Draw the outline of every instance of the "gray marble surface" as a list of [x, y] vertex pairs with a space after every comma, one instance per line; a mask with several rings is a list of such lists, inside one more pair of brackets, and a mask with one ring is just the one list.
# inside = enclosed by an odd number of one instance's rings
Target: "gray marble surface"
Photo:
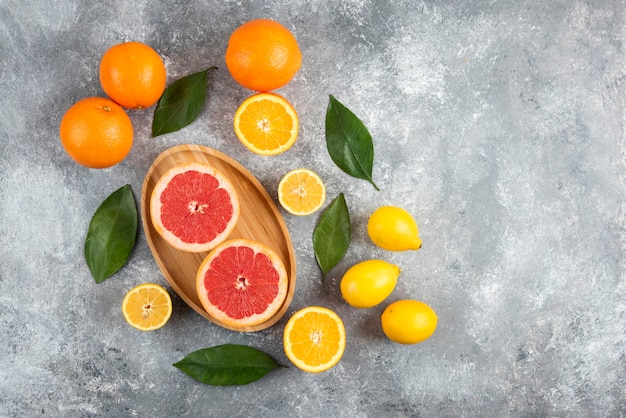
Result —
[[[57, 417], [290, 416], [387, 417], [622, 417], [626, 415], [626, 199], [625, 4], [617, 0], [397, 1], [352, 0], [338, 1], [87, 1], [1, 0], [0, 5], [0, 367], [0, 417], [44, 416]], [[142, 230], [128, 264], [103, 284], [95, 285], [81, 252], [89, 220], [105, 196], [128, 182], [138, 199], [144, 176], [157, 154], [183, 142], [207, 145], [231, 156], [255, 174], [275, 200], [278, 181], [289, 170], [303, 165], [318, 172], [326, 182], [329, 198], [344, 192], [353, 220], [353, 242], [345, 258], [322, 285], [310, 241], [317, 216], [295, 217], [283, 212], [297, 256], [297, 288], [288, 314], [273, 327], [256, 333], [236, 333], [213, 325], [187, 306], [169, 286], [153, 258]], [[158, 138], [149, 137], [153, 109], [129, 112], [136, 131], [131, 154], [118, 166], [102, 170], [85, 169], [68, 158], [59, 142], [58, 127], [64, 111], [80, 98], [103, 94], [97, 77], [99, 58], [110, 45], [131, 40], [146, 42], [165, 58], [169, 82], [214, 65], [207, 105], [192, 126]], [[242, 22], [259, 17], [275, 18], [293, 31], [303, 51], [303, 67], [290, 84], [279, 90], [295, 107], [301, 118], [300, 138], [289, 152], [269, 158], [251, 154], [237, 140], [231, 127], [234, 110], [251, 93], [235, 83], [225, 69], [224, 54], [229, 34]], [[171, 366], [190, 351], [225, 343], [247, 344], [261, 349], [285, 365], [281, 334], [289, 313], [313, 304], [332, 308], [345, 320], [348, 342], [343, 360], [330, 371], [313, 376], [292, 367], [273, 372], [252, 385], [225, 388], [202, 385]], [[403, 267], [398, 286], [388, 301], [407, 298], [423, 300], [439, 313], [439, 326], [430, 341], [414, 346], [397, 345], [384, 338], [378, 318], [384, 306], [359, 311], [344, 303], [337, 287], [348, 266], [367, 258], [382, 258]], [[342, 173], [332, 162], [324, 146], [324, 119], [329, 93], [350, 108], [367, 124], [375, 144], [374, 178], [382, 191]], [[403, 206], [416, 217], [424, 245], [419, 252], [391, 253], [373, 247], [364, 230], [369, 213], [384, 204]], [[173, 295], [174, 311], [169, 324], [157, 331], [145, 334], [126, 325], [119, 306], [126, 291], [143, 281], [164, 284]]]

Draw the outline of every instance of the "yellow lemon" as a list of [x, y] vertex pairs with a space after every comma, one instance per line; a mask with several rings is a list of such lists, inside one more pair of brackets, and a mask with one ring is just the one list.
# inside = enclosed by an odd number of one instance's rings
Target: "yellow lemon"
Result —
[[421, 240], [418, 235], [418, 227], [412, 216], [404, 209], [394, 206], [382, 206], [373, 212], [368, 221], [367, 228], [368, 234], [373, 243], [384, 249], [392, 251], [418, 250], [422, 244]]
[[139, 285], [128, 291], [123, 300], [122, 305], [122, 310], [125, 320], [132, 326], [143, 331], [151, 331], [163, 327], [168, 321], [172, 313], [172, 303], [171, 298], [167, 291], [160, 285], [151, 283], [146, 283]]
[[320, 177], [314, 172], [305, 168], [300, 168], [291, 171], [284, 176], [280, 182], [278, 188], [278, 194], [279, 202], [284, 209], [293, 214], [301, 216], [305, 215], [309, 215], [320, 209], [324, 202], [326, 197], [326, 193], [324, 184]]
[[384, 311], [381, 316], [382, 328], [386, 336], [392, 341], [403, 344], [414, 344], [422, 342], [429, 338], [435, 331], [438, 320], [436, 313], [431, 307], [423, 302], [414, 300], [402, 300], [391, 303]]
[[356, 264], [349, 269], [342, 278], [340, 285], [340, 289], [343, 297], [347, 303], [354, 307], [361, 308], [369, 308], [377, 305], [389, 296], [395, 288], [400, 271], [399, 267], [386, 261], [373, 259], [375, 260], [367, 260]]

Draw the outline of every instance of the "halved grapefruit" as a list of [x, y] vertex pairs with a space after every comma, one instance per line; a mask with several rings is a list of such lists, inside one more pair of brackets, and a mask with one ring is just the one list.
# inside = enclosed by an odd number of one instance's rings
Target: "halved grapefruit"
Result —
[[196, 286], [199, 298], [206, 312], [228, 328], [237, 329], [258, 325], [267, 321], [280, 309], [286, 298], [288, 287], [288, 276], [283, 263], [275, 252], [263, 244], [247, 239], [235, 239], [224, 242], [211, 251], [200, 265], [196, 279]]
[[200, 252], [209, 251], [227, 238], [235, 226], [239, 216], [240, 207], [238, 197], [232, 184], [223, 174], [210, 165], [197, 163], [187, 163], [168, 169], [157, 182], [151, 195], [150, 212], [152, 222], [156, 230], [169, 244], [178, 249], [191, 252]]

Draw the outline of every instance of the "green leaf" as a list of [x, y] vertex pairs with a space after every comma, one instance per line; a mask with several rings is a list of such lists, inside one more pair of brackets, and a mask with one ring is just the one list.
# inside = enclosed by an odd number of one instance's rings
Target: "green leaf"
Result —
[[171, 84], [164, 92], [159, 101], [155, 110], [152, 126], [152, 135], [153, 137], [177, 131], [193, 122], [200, 113], [205, 103], [207, 93], [208, 79], [208, 72], [217, 68], [212, 66], [206, 70], [189, 75], [178, 80]]
[[323, 274], [323, 280], [328, 272], [342, 260], [346, 253], [350, 244], [351, 236], [351, 226], [349, 213], [343, 193], [341, 193], [334, 199], [323, 213], [313, 233], [313, 242], [315, 257], [318, 264]]
[[361, 120], [331, 95], [326, 116], [326, 142], [328, 151], [332, 159], [339, 168], [351, 176], [369, 181], [378, 192], [379, 188], [372, 179], [374, 151], [371, 135]]
[[104, 200], [91, 219], [84, 247], [85, 258], [92, 275], [97, 283], [101, 283], [120, 269], [127, 261], [134, 246], [137, 233], [137, 209], [130, 185], [127, 184], [114, 192]]
[[245, 345], [225, 344], [192, 352], [173, 365], [188, 375], [203, 383], [216, 386], [237, 385], [244, 385], [258, 380], [279, 366], [278, 364], [262, 351]]

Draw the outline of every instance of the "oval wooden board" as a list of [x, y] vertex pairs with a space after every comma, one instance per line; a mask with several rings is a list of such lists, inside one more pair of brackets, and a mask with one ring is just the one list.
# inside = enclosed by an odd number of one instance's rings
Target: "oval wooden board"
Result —
[[[142, 222], [149, 246], [156, 261], [168, 282], [181, 298], [199, 314], [218, 325], [235, 331], [250, 332], [265, 329], [276, 323], [285, 313], [291, 302], [295, 288], [296, 272], [295, 256], [291, 240], [285, 223], [273, 200], [263, 186], [251, 173], [232, 158], [216, 150], [204, 146], [187, 144], [176, 146], [165, 151], [157, 157], [148, 171], [143, 183], [141, 198], [141, 210]], [[196, 289], [196, 275], [201, 263], [209, 252], [193, 253], [179, 250], [169, 245], [153, 227], [150, 215], [150, 198], [155, 185], [159, 178], [170, 168], [186, 162], [197, 162], [210, 164], [229, 178], [236, 190], [240, 201], [240, 214], [238, 222], [228, 239], [245, 238], [258, 241], [273, 249], [283, 261], [289, 277], [289, 285], [286, 299], [279, 311], [266, 322], [252, 327], [233, 328], [222, 323], [211, 316], [205, 311], [198, 297]]]

